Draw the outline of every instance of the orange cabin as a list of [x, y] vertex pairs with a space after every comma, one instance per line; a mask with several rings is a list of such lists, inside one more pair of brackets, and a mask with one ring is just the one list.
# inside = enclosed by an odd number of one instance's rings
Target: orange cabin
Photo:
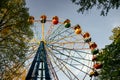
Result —
[[79, 28], [80, 29], [75, 29], [75, 33], [77, 34], [81, 34], [82, 30]]
[[98, 76], [100, 74], [96, 71], [91, 71], [89, 74], [90, 77], [94, 76]]
[[94, 76], [98, 76], [100, 74], [96, 71], [91, 71], [89, 74], [90, 77]]
[[32, 16], [30, 16], [28, 20], [29, 23], [32, 24], [34, 23], [34, 17]]
[[79, 24], [77, 24], [74, 28], [74, 30], [79, 29], [81, 28]]
[[89, 74], [90, 77], [94, 76], [94, 71], [91, 71]]

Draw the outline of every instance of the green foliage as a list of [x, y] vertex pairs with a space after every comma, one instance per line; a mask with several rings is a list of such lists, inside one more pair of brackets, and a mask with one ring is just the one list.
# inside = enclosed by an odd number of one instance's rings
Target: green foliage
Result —
[[120, 0], [71, 0], [72, 2], [79, 6], [78, 12], [80, 12], [84, 13], [84, 12], [89, 10], [95, 7], [98, 7], [96, 8], [101, 10], [101, 15], [103, 16], [107, 15], [110, 10], [113, 9], [118, 9], [120, 6]]
[[119, 26], [117, 27], [116, 27], [112, 30], [113, 34], [114, 35], [110, 36], [110, 39], [116, 42], [119, 42], [120, 39], [117, 38], [120, 38], [120, 26]]
[[27, 21], [29, 16], [28, 10], [25, 6], [25, 0], [2, 0], [0, 3], [0, 79], [11, 80], [14, 78], [12, 77], [19, 75], [15, 72], [21, 67], [19, 66], [24, 66], [23, 63], [25, 60], [25, 53], [27, 53], [29, 47], [27, 45], [26, 41], [30, 39], [31, 37], [32, 39], [33, 34], [32, 30], [31, 30]]
[[99, 56], [99, 59], [102, 63], [103, 61], [103, 68], [101, 70], [101, 78], [100, 76], [101, 80], [119, 80], [120, 78], [120, 63], [119, 65], [120, 61], [120, 27], [117, 27], [113, 29], [113, 35], [111, 36], [113, 41], [111, 44], [106, 46], [103, 50]]

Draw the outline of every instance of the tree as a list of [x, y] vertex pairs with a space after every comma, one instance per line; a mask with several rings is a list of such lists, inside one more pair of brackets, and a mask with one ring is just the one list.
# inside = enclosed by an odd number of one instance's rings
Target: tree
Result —
[[83, 13], [86, 11], [87, 11], [95, 7], [97, 7], [97, 9], [101, 10], [101, 14], [102, 16], [106, 16], [111, 9], [118, 9], [120, 6], [120, 0], [71, 0], [72, 2], [79, 6], [79, 9], [76, 11]]
[[99, 59], [102, 63], [103, 61], [103, 68], [101, 70], [101, 74], [100, 79], [103, 80], [119, 80], [120, 78], [120, 63], [119, 65], [120, 61], [120, 26], [116, 27], [115, 27], [112, 32], [113, 32], [113, 35], [109, 38], [114, 41], [109, 45], [106, 46], [103, 50], [99, 56]]
[[115, 42], [119, 42], [120, 36], [120, 26], [116, 27], [112, 30], [113, 34], [114, 35], [110, 36], [110, 40], [113, 40]]
[[0, 79], [11, 80], [12, 80], [14, 76], [20, 75], [20, 73], [16, 71], [22, 66], [24, 66], [24, 62], [26, 57], [25, 52], [26, 54], [29, 48], [27, 45], [26, 40], [30, 40], [28, 39], [32, 38], [33, 34], [32, 30], [30, 29], [29, 24], [27, 21], [29, 16], [28, 10], [29, 9], [25, 7], [25, 0], [2, 0], [0, 3]]

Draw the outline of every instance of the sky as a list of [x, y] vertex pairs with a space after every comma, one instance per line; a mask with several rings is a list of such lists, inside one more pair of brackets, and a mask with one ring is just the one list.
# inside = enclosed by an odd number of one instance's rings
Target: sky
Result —
[[93, 41], [97, 43], [99, 49], [100, 48], [104, 48], [106, 44], [107, 45], [111, 43], [111, 41], [109, 39], [109, 38], [112, 34], [112, 32], [111, 32], [113, 28], [114, 27], [120, 25], [120, 8], [117, 10], [112, 10], [107, 14], [109, 15], [102, 17], [104, 16], [100, 16], [100, 10], [98, 10], [95, 8], [86, 12], [83, 14], [77, 12], [77, 10], [79, 7], [71, 2], [70, 0], [26, 0], [27, 8], [28, 6], [30, 15], [34, 16], [37, 19], [39, 19], [42, 14], [44, 14], [51, 17], [52, 16], [57, 16], [64, 19], [70, 19], [73, 25], [74, 24], [79, 24], [81, 27], [83, 31], [87, 31], [91, 34], [92, 40]]
[[35, 19], [39, 19], [41, 15], [45, 14], [46, 15], [51, 17], [52, 16], [57, 16], [63, 19], [70, 19], [72, 24], [79, 24], [81, 27], [83, 31], [88, 32], [91, 34], [92, 41], [93, 41], [97, 44], [100, 49], [105, 47], [105, 45], [109, 45], [111, 43], [111, 39], [110, 41], [109, 38], [112, 34], [112, 29], [116, 26], [120, 25], [120, 8], [117, 10], [110, 10], [110, 11], [107, 16], [100, 16], [100, 10], [98, 10], [95, 8], [86, 12], [83, 14], [77, 12], [77, 10], [79, 7], [71, 2], [70, 0], [26, 0], [26, 5], [29, 9], [30, 16], [31, 15], [35, 17]]

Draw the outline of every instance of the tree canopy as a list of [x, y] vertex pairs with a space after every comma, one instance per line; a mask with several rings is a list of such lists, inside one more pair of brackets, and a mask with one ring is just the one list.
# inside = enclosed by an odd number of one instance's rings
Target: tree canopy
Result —
[[30, 29], [29, 24], [27, 21], [29, 16], [28, 10], [29, 9], [25, 7], [25, 0], [1, 0], [0, 5], [0, 79], [11, 80], [12, 80], [14, 76], [20, 75], [20, 73], [16, 71], [21, 67], [19, 66], [25, 66], [23, 65], [25, 58], [25, 54], [27, 51], [29, 47], [27, 46], [26, 41], [26, 40], [30, 40], [28, 39], [32, 38], [33, 34], [32, 30]]
[[86, 11], [87, 11], [95, 7], [100, 10], [101, 10], [101, 14], [102, 16], [106, 16], [111, 9], [118, 9], [120, 6], [120, 0], [70, 0], [74, 3], [76, 3], [74, 4], [79, 6], [79, 9], [76, 11], [83, 13]]
[[109, 38], [114, 41], [109, 45], [106, 46], [103, 50], [99, 56], [99, 59], [102, 63], [103, 61], [103, 68], [101, 70], [101, 74], [100, 79], [103, 80], [119, 80], [120, 78], [120, 63], [119, 65], [120, 61], [120, 26], [116, 27], [115, 27], [112, 32], [113, 32], [113, 35]]

